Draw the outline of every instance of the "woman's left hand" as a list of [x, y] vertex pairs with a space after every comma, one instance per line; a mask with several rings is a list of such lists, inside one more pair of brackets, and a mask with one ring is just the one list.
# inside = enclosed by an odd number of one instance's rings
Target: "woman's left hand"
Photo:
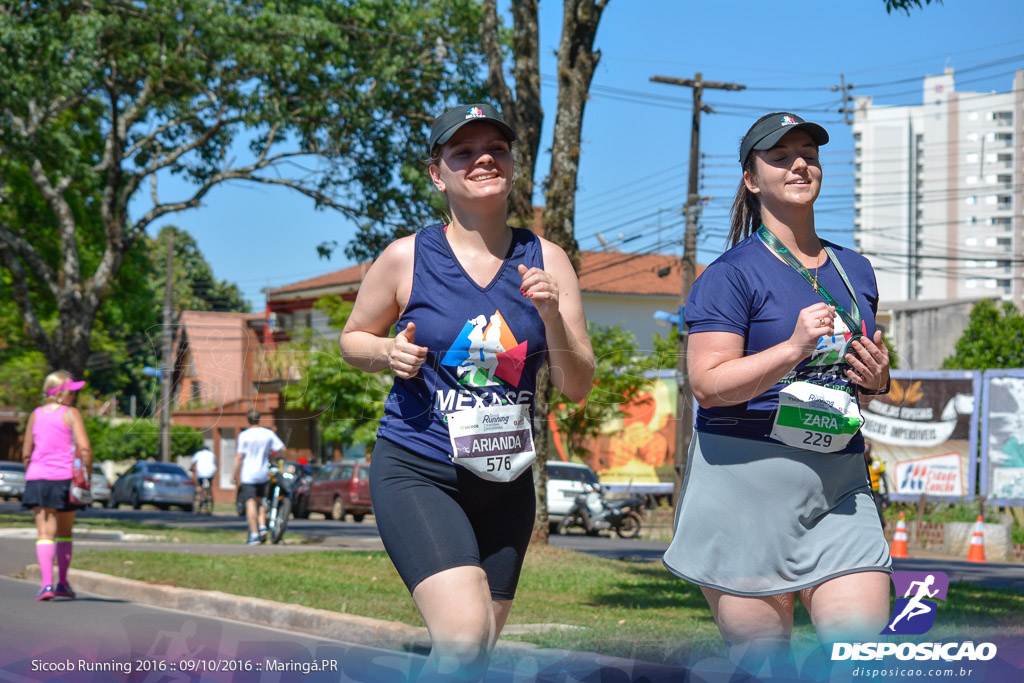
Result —
[[517, 268], [522, 280], [521, 290], [524, 296], [529, 298], [534, 305], [542, 320], [547, 324], [556, 320], [559, 314], [559, 292], [556, 282], [548, 272], [535, 267], [529, 269], [521, 263]]
[[853, 342], [851, 346], [853, 353], [847, 353], [845, 357], [850, 366], [846, 373], [847, 377], [867, 391], [882, 391], [889, 382], [889, 357], [888, 350], [882, 342], [882, 334], [880, 330], [876, 330], [872, 340], [862, 336]]

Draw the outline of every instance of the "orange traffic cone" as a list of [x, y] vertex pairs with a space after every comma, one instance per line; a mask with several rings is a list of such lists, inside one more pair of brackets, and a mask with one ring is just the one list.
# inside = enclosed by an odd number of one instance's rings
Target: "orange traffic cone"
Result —
[[891, 557], [896, 558], [908, 558], [907, 535], [905, 517], [904, 513], [900, 511], [890, 550]]
[[967, 562], [986, 563], [985, 556], [983, 534], [983, 518], [979, 515], [977, 518], [971, 541], [967, 558]]

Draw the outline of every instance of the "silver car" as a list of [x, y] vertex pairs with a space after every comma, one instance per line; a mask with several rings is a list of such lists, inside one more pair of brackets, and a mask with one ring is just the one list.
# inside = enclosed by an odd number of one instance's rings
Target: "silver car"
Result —
[[191, 476], [180, 466], [169, 463], [144, 461], [138, 462], [115, 481], [110, 493], [110, 507], [117, 508], [123, 503], [128, 503], [136, 510], [146, 503], [152, 504], [164, 510], [173, 505], [190, 512], [193, 508], [195, 492]]
[[22, 463], [14, 461], [0, 461], [0, 496], [7, 500], [14, 498], [20, 500], [24, 489], [26, 480], [25, 477], [26, 468]]
[[99, 503], [105, 507], [109, 506], [111, 487], [110, 483], [99, 465], [94, 463], [92, 467], [91, 487], [92, 499], [94, 503]]

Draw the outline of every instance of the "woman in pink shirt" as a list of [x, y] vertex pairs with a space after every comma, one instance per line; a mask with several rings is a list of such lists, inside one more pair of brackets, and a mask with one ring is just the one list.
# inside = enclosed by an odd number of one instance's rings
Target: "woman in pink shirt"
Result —
[[[54, 371], [43, 380], [44, 403], [31, 413], [27, 424], [23, 447], [23, 459], [27, 467], [25, 488], [21, 503], [33, 510], [38, 532], [36, 548], [42, 580], [36, 600], [49, 600], [55, 597], [76, 598], [67, 581], [67, 573], [72, 553], [72, 528], [76, 512], [83, 507], [68, 502], [75, 457], [80, 458], [87, 481], [91, 480], [92, 451], [81, 414], [73, 405], [76, 392], [84, 386], [85, 381], [75, 381], [66, 371]], [[59, 572], [56, 588], [53, 581], [53, 563], [56, 556]]]

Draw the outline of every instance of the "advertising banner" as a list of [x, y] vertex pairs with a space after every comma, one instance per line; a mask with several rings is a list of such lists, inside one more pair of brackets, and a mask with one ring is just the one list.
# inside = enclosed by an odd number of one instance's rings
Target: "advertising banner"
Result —
[[864, 411], [864, 436], [872, 443], [872, 456], [885, 464], [886, 489], [893, 500], [917, 500], [922, 494], [934, 500], [973, 499], [978, 407], [974, 398], [980, 393], [981, 372], [975, 371], [897, 371], [893, 371], [890, 394], [874, 397]]
[[1019, 506], [1024, 504], [1024, 370], [987, 370], [983, 375], [982, 418], [981, 493], [997, 505]]
[[[674, 372], [667, 371], [652, 379], [646, 390], [641, 392], [634, 401], [621, 405], [623, 417], [603, 425], [600, 435], [585, 442], [591, 456], [584, 462], [593, 469], [607, 490], [614, 492], [628, 491], [640, 494], [664, 495], [671, 494], [673, 486], [676, 398], [676, 384]], [[549, 419], [558, 456], [567, 460], [564, 444], [565, 440], [555, 420]]]

